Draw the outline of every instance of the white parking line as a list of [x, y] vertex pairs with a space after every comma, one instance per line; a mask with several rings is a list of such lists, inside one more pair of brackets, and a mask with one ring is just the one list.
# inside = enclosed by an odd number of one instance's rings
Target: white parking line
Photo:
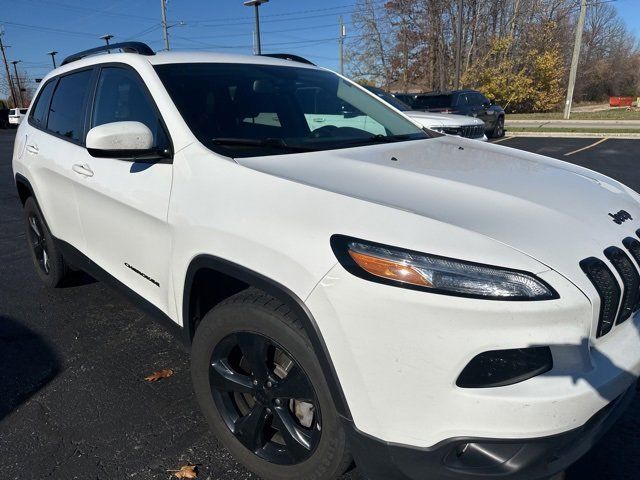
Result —
[[570, 156], [577, 153], [581, 152], [594, 147], [608, 140], [609, 138], [610, 137], [606, 137], [601, 139], [594, 143], [582, 148], [564, 154], [564, 156]]
[[496, 144], [513, 138], [515, 137], [508, 137], [508, 136], [503, 138], [490, 142]]

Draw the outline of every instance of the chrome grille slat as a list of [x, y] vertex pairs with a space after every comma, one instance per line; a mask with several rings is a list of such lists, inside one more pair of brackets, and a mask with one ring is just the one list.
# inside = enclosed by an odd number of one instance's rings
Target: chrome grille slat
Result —
[[612, 246], [606, 249], [604, 253], [618, 273], [623, 283], [623, 291], [621, 304], [618, 315], [616, 320], [616, 324], [620, 324], [627, 320], [636, 309], [640, 292], [640, 277], [633, 263], [624, 251], [617, 247]]
[[[601, 301], [597, 330], [597, 338], [605, 335], [611, 331], [615, 325], [622, 324], [631, 317], [634, 312], [640, 310], [640, 273], [638, 269], [640, 265], [640, 241], [634, 238], [628, 237], [621, 241], [628, 254], [622, 249], [616, 246], [606, 248], [603, 253], [615, 270], [622, 281], [622, 286], [611, 269], [604, 261], [595, 257], [590, 257], [581, 261], [580, 266], [587, 276], [597, 291]], [[640, 229], [635, 232], [640, 238]]]

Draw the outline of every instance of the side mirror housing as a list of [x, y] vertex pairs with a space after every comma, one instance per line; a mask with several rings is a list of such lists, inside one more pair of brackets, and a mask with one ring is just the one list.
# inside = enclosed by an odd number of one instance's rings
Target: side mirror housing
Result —
[[86, 142], [86, 148], [91, 156], [106, 158], [115, 158], [134, 161], [139, 160], [149, 160], [167, 157], [167, 153], [153, 147], [153, 134], [149, 128], [141, 122], [133, 121], [122, 121], [104, 124], [94, 127], [87, 133]]

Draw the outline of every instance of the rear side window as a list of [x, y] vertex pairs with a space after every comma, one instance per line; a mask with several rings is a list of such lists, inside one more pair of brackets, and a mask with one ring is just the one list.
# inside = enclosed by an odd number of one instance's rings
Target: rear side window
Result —
[[108, 67], [102, 69], [98, 83], [91, 123], [91, 128], [108, 123], [124, 121], [137, 121], [146, 125], [154, 135], [154, 146], [165, 148], [168, 142], [155, 107], [149, 98], [144, 87], [134, 73], [128, 69], [116, 67]]
[[413, 107], [418, 108], [447, 108], [451, 106], [452, 99], [451, 95], [426, 95], [417, 97], [414, 103]]
[[75, 141], [80, 141], [82, 137], [85, 107], [88, 98], [89, 88], [93, 72], [92, 70], [85, 70], [77, 73], [70, 74], [60, 78], [58, 85], [54, 93], [51, 104], [47, 127], [49, 131], [68, 138]]
[[56, 82], [53, 80], [47, 83], [42, 89], [37, 99], [34, 107], [32, 110], [31, 120], [38, 126], [43, 128], [46, 127], [47, 116], [50, 102], [54, 87]]
[[24, 115], [25, 114], [27, 113], [28, 109], [20, 109], [20, 114]]

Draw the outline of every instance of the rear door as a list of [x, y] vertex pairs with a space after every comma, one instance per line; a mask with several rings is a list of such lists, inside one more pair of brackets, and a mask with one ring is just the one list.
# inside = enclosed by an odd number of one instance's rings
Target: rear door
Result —
[[52, 233], [55, 237], [70, 244], [80, 251], [85, 252], [85, 243], [80, 220], [75, 185], [80, 179], [73, 166], [80, 162], [86, 151], [83, 144], [86, 110], [93, 80], [94, 71], [90, 68], [70, 73], [50, 81], [42, 88], [31, 115], [28, 120], [31, 127], [25, 130], [25, 161], [29, 166], [30, 180], [36, 191], [37, 200]]
[[[167, 223], [167, 216], [172, 178], [172, 162], [168, 160], [137, 162], [115, 158], [94, 158], [84, 149], [83, 161], [87, 174], [78, 188], [79, 209], [90, 258], [105, 271], [168, 314], [168, 289], [170, 238]], [[149, 127], [154, 134], [154, 145], [171, 150], [169, 137], [153, 99], [136, 71], [127, 66], [111, 64], [100, 68], [94, 97], [88, 120], [88, 129], [108, 123], [123, 121], [138, 121]]]

